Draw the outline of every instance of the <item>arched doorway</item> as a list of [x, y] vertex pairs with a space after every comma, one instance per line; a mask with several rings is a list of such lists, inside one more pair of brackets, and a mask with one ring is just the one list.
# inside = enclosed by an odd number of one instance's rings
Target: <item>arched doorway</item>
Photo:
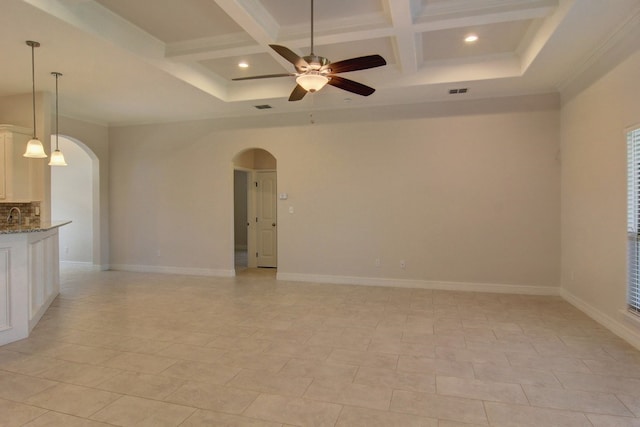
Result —
[[277, 268], [277, 165], [275, 157], [267, 151], [259, 148], [254, 148], [240, 152], [233, 158], [234, 174], [234, 254], [236, 274], [244, 269], [261, 267], [270, 268]]
[[[99, 214], [99, 164], [97, 156], [86, 145], [79, 141], [67, 136], [60, 135], [58, 143], [68, 165], [64, 167], [51, 166], [51, 218], [55, 220], [72, 220], [71, 224], [60, 228], [59, 234], [60, 258], [61, 265], [73, 266], [75, 268], [88, 268], [92, 269], [100, 265], [100, 237]], [[55, 146], [55, 142], [52, 136], [52, 145]]]

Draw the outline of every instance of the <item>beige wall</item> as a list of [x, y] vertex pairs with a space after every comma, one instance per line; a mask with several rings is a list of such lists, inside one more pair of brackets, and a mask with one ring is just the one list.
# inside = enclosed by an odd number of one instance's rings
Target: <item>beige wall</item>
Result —
[[625, 130], [632, 125], [640, 125], [640, 104], [637, 97], [640, 92], [640, 52], [636, 52], [613, 70], [563, 105], [561, 117], [562, 169], [562, 286], [567, 298], [618, 333], [632, 340], [627, 333], [636, 334], [636, 342], [640, 344], [640, 328], [626, 321], [620, 310], [626, 306], [626, 145]]
[[[424, 282], [455, 282], [471, 284], [499, 284], [553, 288], [559, 285], [559, 112], [555, 97], [527, 97], [459, 103], [448, 116], [431, 105], [411, 106], [411, 119], [402, 119], [388, 109], [351, 122], [323, 122], [319, 113], [315, 123], [289, 127], [268, 125], [234, 128], [211, 121], [114, 128], [110, 130], [111, 262], [116, 268], [149, 269], [224, 274], [233, 271], [233, 156], [248, 148], [262, 148], [273, 154], [277, 161], [279, 192], [288, 192], [289, 200], [279, 202], [279, 275], [302, 278], [371, 279], [404, 279], [418, 285]], [[399, 267], [400, 260], [406, 260], [406, 270]]]

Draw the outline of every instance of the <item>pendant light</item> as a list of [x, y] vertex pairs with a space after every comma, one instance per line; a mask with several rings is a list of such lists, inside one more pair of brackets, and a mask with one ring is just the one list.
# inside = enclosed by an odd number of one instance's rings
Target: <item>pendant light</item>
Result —
[[67, 166], [63, 155], [59, 148], [58, 141], [59, 134], [58, 131], [58, 78], [63, 75], [58, 72], [52, 72], [51, 75], [55, 76], [56, 84], [56, 94], [55, 99], [56, 103], [55, 116], [55, 132], [56, 146], [55, 151], [52, 152], [50, 161], [47, 165], [54, 166]]
[[42, 144], [37, 138], [36, 125], [35, 93], [35, 76], [34, 53], [34, 49], [40, 46], [40, 43], [35, 41], [26, 41], [26, 44], [31, 47], [32, 55], [32, 90], [33, 112], [33, 138], [28, 141], [25, 153], [23, 155], [24, 157], [33, 158], [45, 158], [47, 157]]

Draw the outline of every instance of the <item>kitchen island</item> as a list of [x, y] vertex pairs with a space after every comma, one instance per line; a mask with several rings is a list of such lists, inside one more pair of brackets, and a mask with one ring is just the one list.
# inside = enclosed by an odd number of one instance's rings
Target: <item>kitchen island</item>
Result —
[[25, 225], [0, 225], [0, 345], [26, 338], [59, 293], [59, 261], [58, 228], [71, 222], [69, 221]]

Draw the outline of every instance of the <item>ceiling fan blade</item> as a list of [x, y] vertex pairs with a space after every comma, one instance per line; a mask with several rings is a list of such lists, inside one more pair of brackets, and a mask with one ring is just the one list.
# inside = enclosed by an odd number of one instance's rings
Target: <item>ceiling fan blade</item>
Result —
[[385, 59], [379, 55], [369, 55], [345, 60], [332, 63], [322, 68], [327, 68], [331, 69], [331, 74], [341, 73], [366, 69], [387, 65]]
[[286, 59], [295, 66], [298, 71], [304, 67], [305, 69], [309, 67], [309, 64], [301, 57], [289, 49], [283, 46], [277, 45], [268, 45], [279, 54]]
[[307, 92], [303, 87], [298, 84], [293, 90], [289, 98], [289, 101], [296, 101], [300, 100], [305, 96]]
[[272, 78], [279, 77], [283, 77], [294, 76], [297, 74], [287, 73], [281, 73], [279, 74], [275, 74], [263, 75], [246, 77], [234, 78], [231, 80], [236, 81], [248, 80], [259, 79]]
[[350, 92], [360, 95], [364, 96], [368, 96], [375, 92], [375, 89], [373, 88], [357, 82], [337, 76], [332, 75], [329, 80], [327, 84], [331, 85]]

